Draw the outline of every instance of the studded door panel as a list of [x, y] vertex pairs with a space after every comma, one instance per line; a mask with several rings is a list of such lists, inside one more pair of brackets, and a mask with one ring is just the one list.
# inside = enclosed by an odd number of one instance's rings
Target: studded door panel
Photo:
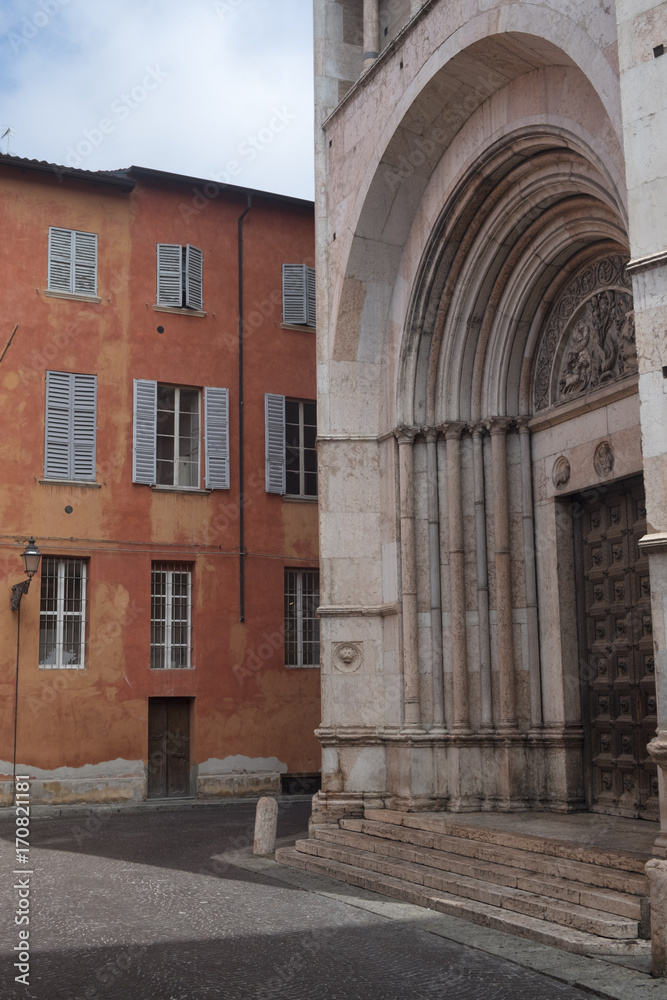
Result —
[[588, 797], [592, 810], [634, 817], [657, 818], [658, 792], [656, 769], [645, 748], [654, 736], [657, 723], [648, 561], [639, 551], [638, 540], [646, 531], [644, 491], [641, 479], [634, 479], [582, 496], [585, 621], [583, 625], [587, 649], [583, 704], [589, 754]]

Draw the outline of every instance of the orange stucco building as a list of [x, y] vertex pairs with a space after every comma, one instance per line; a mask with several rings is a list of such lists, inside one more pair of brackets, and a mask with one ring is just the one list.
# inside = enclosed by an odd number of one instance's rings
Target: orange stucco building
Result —
[[[314, 610], [319, 596], [315, 456], [315, 346], [312, 289], [314, 238], [313, 206], [309, 202], [138, 168], [112, 173], [95, 173], [0, 156], [0, 198], [3, 324], [0, 371], [0, 574], [7, 596], [0, 604], [0, 786], [5, 804], [11, 798], [11, 772], [31, 774], [33, 802], [111, 802], [175, 796], [228, 796], [280, 790], [293, 777], [319, 774], [319, 634]], [[18, 611], [10, 609], [11, 586], [24, 578], [21, 553], [32, 536], [42, 552], [42, 564]]]

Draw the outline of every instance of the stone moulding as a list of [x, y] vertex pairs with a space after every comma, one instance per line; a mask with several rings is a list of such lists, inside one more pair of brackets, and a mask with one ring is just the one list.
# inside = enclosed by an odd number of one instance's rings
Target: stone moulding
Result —
[[550, 311], [538, 350], [534, 378], [534, 409], [538, 411], [574, 399], [600, 387], [637, 374], [637, 366], [631, 281], [626, 270], [626, 258], [619, 254], [607, 256], [588, 265], [569, 281], [556, 299]]
[[316, 613], [320, 618], [327, 617], [381, 617], [399, 614], [400, 607], [397, 602], [385, 604], [370, 606], [354, 606], [350, 605], [342, 606], [322, 606], [318, 607]]

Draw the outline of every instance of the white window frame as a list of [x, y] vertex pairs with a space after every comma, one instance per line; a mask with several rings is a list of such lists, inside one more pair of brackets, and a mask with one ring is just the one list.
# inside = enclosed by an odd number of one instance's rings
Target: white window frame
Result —
[[[305, 455], [304, 432], [304, 405], [309, 404], [316, 404], [315, 400], [303, 400], [286, 397], [285, 403], [294, 403], [298, 404], [299, 410], [299, 434], [298, 457], [299, 493], [289, 493], [285, 485], [285, 495], [294, 498], [318, 500], [318, 490], [313, 494], [305, 493], [305, 477], [306, 475], [304, 453]], [[286, 474], [286, 481], [288, 472], [298, 471], [287, 468], [287, 462], [288, 445], [287, 442], [287, 419], [285, 416], [285, 437], [284, 442]], [[315, 474], [317, 478], [317, 469]]]
[[[201, 446], [202, 424], [202, 395], [201, 390], [194, 387], [172, 385], [168, 383], [157, 383], [158, 393], [161, 386], [175, 391], [174, 404], [174, 453], [173, 464], [174, 482], [167, 484], [158, 484], [167, 488], [188, 489], [199, 489], [201, 482]], [[177, 481], [179, 476], [180, 458], [179, 448], [181, 435], [179, 426], [180, 416], [180, 393], [182, 389], [197, 392], [197, 417], [198, 423], [196, 465], [196, 480], [194, 484], [181, 484]], [[157, 441], [160, 436], [159, 419], [156, 428], [156, 467], [159, 460], [157, 456]], [[157, 411], [159, 415], [160, 409], [158, 399]]]
[[[315, 590], [307, 591], [304, 595], [304, 579], [308, 573], [317, 578], [317, 599], [319, 604], [319, 569], [302, 569], [286, 568], [284, 576], [285, 624], [285, 668], [320, 668], [321, 650], [319, 620], [314, 613], [312, 620], [316, 625], [316, 640], [318, 655], [318, 663], [304, 663], [304, 597], [310, 596]], [[292, 619], [295, 625], [296, 643], [296, 662], [289, 662], [288, 645], [288, 599], [293, 593], [295, 600], [295, 607]], [[294, 586], [290, 585], [293, 577]]]
[[[208, 490], [230, 489], [229, 432], [229, 389], [206, 386], [203, 390], [196, 386], [177, 386], [171, 383], [142, 379], [134, 379], [133, 398], [133, 452], [132, 479], [134, 483], [148, 485], [158, 489], [201, 490], [202, 472], [202, 430], [205, 457], [204, 470], [204, 488]], [[172, 388], [193, 390], [198, 393], [199, 403], [198, 470], [197, 484], [192, 486], [157, 484], [157, 439], [158, 435], [157, 412], [157, 398], [159, 386]], [[203, 426], [202, 421], [202, 397], [203, 401]]]
[[[190, 669], [192, 665], [192, 568], [190, 564], [182, 564], [154, 562], [151, 568], [151, 669], [157, 670], [182, 669]], [[187, 574], [187, 606], [186, 629], [187, 639], [186, 644], [174, 644], [172, 640], [172, 627], [174, 623], [173, 578], [175, 573]], [[155, 596], [154, 585], [156, 574], [165, 574], [165, 620], [155, 618]], [[175, 648], [186, 650], [186, 663], [179, 666], [172, 666], [172, 655]], [[165, 641], [161, 643], [153, 642], [153, 629], [157, 623], [164, 628]], [[153, 666], [153, 649], [164, 650], [165, 666]]]
[[[43, 621], [53, 620], [53, 612], [43, 610], [41, 596], [40, 599], [40, 669], [85, 669], [87, 586], [87, 560], [67, 557], [44, 556], [42, 563], [42, 580], [49, 562], [57, 562], [56, 611], [55, 621], [56, 625], [56, 663], [41, 662], [41, 626]], [[81, 598], [77, 610], [65, 610], [65, 592], [67, 563], [79, 563], [81, 572]], [[78, 620], [80, 628], [80, 663], [63, 662], [63, 652], [65, 625], [67, 619]]]
[[97, 234], [51, 226], [49, 230], [47, 279], [47, 291], [96, 298], [98, 285], [97, 278], [98, 239]]

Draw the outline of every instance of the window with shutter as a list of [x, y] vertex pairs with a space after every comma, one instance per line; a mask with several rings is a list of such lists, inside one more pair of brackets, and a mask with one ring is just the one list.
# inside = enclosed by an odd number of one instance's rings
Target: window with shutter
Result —
[[203, 311], [203, 251], [191, 245], [157, 244], [157, 292], [156, 305], [165, 307], [186, 308], [199, 311]]
[[282, 271], [283, 295], [283, 323], [295, 325], [315, 326], [316, 319], [315, 312], [315, 269], [302, 264], [283, 264]]
[[47, 371], [46, 376], [45, 441], [45, 478], [87, 481], [94, 481], [96, 473], [96, 406], [97, 376]]
[[[133, 481], [147, 485], [191, 489], [200, 489], [201, 422], [200, 418], [201, 392], [199, 388], [163, 384], [148, 380], [136, 379], [134, 383], [134, 426]], [[207, 387], [204, 391], [205, 484], [207, 489], [229, 489], [229, 438], [228, 389]]]
[[157, 304], [163, 306], [180, 307], [182, 303], [182, 249], [181, 245], [157, 244]]
[[154, 485], [156, 481], [156, 442], [157, 420], [157, 385], [156, 381], [135, 379], [134, 384], [133, 460], [133, 482]]
[[202, 251], [188, 244], [185, 248], [185, 306], [192, 309], [203, 310], [203, 255]]
[[285, 459], [285, 396], [267, 393], [265, 397], [265, 440], [266, 492], [281, 494], [285, 493], [286, 472]]
[[50, 226], [49, 231], [48, 264], [48, 290], [89, 296], [93, 297], [97, 295], [97, 234], [70, 230]]
[[227, 389], [206, 387], [204, 391], [205, 426], [205, 484], [207, 488], [230, 489], [229, 453], [229, 402]]

